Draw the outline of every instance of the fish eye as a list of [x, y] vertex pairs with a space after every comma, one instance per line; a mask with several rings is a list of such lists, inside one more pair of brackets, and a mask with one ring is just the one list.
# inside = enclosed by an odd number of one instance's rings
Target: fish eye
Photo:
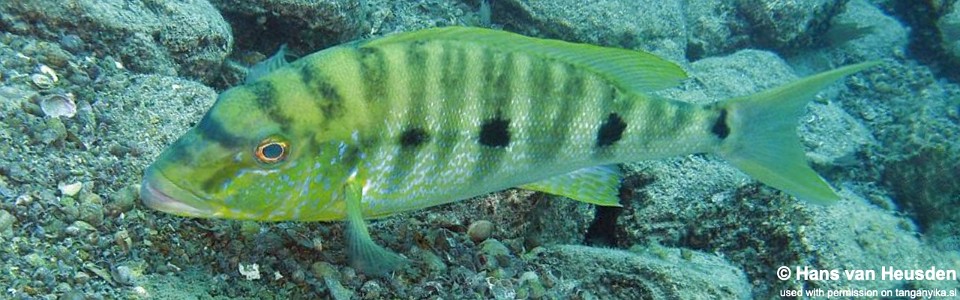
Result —
[[255, 151], [255, 156], [260, 162], [270, 164], [276, 163], [282, 161], [287, 156], [288, 150], [288, 144], [284, 142], [278, 141], [272, 139], [268, 139], [261, 142]]

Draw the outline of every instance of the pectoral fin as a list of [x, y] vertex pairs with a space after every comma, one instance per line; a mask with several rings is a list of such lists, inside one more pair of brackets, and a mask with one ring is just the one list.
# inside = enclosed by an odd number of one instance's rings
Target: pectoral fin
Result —
[[520, 186], [520, 188], [537, 191], [562, 196], [579, 201], [604, 206], [621, 206], [619, 203], [619, 190], [622, 180], [622, 176], [621, 172], [617, 166], [599, 166], [581, 169], [570, 173], [549, 178], [545, 180]]
[[376, 244], [372, 239], [367, 229], [367, 225], [362, 215], [361, 203], [362, 193], [360, 185], [355, 183], [348, 183], [345, 187], [345, 195], [347, 230], [346, 228], [348, 252], [351, 263], [353, 267], [365, 273], [375, 275], [382, 275], [393, 271], [404, 263], [404, 259], [400, 256]]

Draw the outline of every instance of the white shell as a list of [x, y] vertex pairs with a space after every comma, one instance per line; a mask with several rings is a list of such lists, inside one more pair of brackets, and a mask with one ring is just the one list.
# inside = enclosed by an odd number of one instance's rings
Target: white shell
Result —
[[45, 115], [56, 118], [63, 116], [69, 118], [74, 116], [77, 112], [77, 107], [73, 99], [74, 98], [72, 94], [68, 93], [69, 94], [53, 94], [43, 97], [40, 101], [40, 106]]
[[56, 82], [52, 78], [44, 74], [31, 74], [31, 80], [34, 84], [36, 86], [42, 90], [46, 90], [52, 88]]
[[55, 83], [59, 81], [59, 78], [56, 72], [51, 68], [45, 65], [41, 64], [37, 67], [38, 72], [45, 75], [49, 76], [53, 81]]
[[34, 84], [39, 88], [43, 90], [50, 89], [59, 81], [59, 77], [55, 71], [51, 68], [43, 64], [39, 64], [35, 69], [35, 73], [31, 75], [31, 79]]

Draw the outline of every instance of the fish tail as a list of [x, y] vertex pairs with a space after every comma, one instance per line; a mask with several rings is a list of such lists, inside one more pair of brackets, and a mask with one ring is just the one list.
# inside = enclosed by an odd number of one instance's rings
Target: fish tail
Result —
[[820, 204], [829, 204], [840, 199], [831, 186], [808, 165], [802, 145], [797, 134], [796, 125], [807, 104], [820, 90], [841, 78], [879, 64], [879, 62], [868, 62], [843, 67], [807, 77], [795, 82], [748, 96], [731, 99], [717, 104], [721, 114], [712, 129], [713, 133], [724, 139], [718, 150], [719, 155], [748, 175], [763, 183], [781, 190], [799, 199]]

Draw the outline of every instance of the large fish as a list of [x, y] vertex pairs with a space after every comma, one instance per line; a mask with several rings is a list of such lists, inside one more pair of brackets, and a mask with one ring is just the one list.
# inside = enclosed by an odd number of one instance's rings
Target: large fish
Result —
[[757, 94], [700, 106], [651, 96], [648, 92], [673, 86], [687, 77], [679, 66], [643, 52], [540, 39], [486, 29], [447, 27], [397, 34], [378, 39], [347, 44], [315, 53], [223, 93], [198, 124], [172, 145], [146, 171], [140, 194], [147, 207], [182, 216], [274, 221], [292, 220], [307, 221], [347, 220], [349, 252], [355, 265], [368, 272], [384, 272], [401, 262], [400, 257], [372, 242], [364, 220], [446, 203], [512, 187], [542, 191], [597, 205], [617, 206], [621, 174], [615, 164], [698, 153], [716, 153], [753, 178], [803, 200], [826, 204], [840, 198], [807, 164], [795, 128], [800, 113], [819, 90], [842, 77], [876, 64], [864, 63], [832, 70]]

